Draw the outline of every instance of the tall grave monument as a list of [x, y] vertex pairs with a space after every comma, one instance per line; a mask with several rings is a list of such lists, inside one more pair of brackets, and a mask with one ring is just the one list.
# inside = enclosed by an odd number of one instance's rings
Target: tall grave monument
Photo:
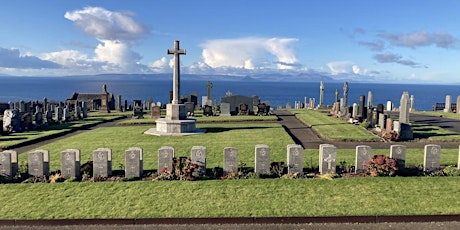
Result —
[[174, 56], [173, 81], [173, 92], [171, 104], [167, 104], [166, 109], [167, 109], [165, 118], [160, 118], [156, 120], [156, 129], [154, 128], [148, 130], [143, 133], [147, 134], [161, 136], [176, 136], [198, 134], [202, 134], [204, 130], [196, 129], [196, 119], [187, 118], [186, 109], [185, 105], [180, 103], [180, 61], [179, 57], [186, 54], [186, 50], [179, 48], [179, 42], [177, 39], [174, 43], [174, 49], [168, 49], [167, 53]]

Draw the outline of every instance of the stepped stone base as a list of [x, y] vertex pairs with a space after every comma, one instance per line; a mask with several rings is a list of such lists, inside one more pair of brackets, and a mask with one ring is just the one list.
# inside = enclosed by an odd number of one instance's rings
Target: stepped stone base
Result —
[[206, 130], [202, 129], [196, 129], [196, 119], [175, 120], [171, 120], [166, 118], [161, 118], [156, 120], [156, 128], [152, 128], [144, 132], [144, 134], [154, 135], [159, 136], [180, 136], [193, 135], [204, 134]]

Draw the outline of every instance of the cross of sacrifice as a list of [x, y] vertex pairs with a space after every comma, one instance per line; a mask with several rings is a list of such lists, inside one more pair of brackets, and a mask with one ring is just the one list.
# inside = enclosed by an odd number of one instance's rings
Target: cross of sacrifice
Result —
[[179, 104], [180, 90], [180, 60], [179, 55], [185, 55], [187, 50], [183, 50], [179, 49], [179, 41], [175, 39], [174, 44], [174, 48], [172, 49], [168, 49], [167, 54], [171, 54], [174, 55], [174, 60], [173, 81], [173, 95], [172, 104]]
[[328, 157], [324, 159], [325, 163], [326, 161], [328, 165], [328, 170], [330, 170], [332, 166], [332, 162], [335, 162], [335, 160], [332, 156], [330, 153]]

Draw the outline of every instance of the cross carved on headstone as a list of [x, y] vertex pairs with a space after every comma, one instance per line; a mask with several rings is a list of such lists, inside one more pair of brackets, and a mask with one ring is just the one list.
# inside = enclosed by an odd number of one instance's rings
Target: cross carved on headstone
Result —
[[332, 166], [332, 162], [335, 162], [335, 160], [332, 156], [330, 153], [328, 157], [323, 160], [326, 162], [327, 162], [328, 168], [328, 170], [331, 170]]
[[174, 60], [173, 81], [173, 93], [172, 104], [179, 104], [180, 86], [180, 60], [179, 55], [185, 55], [187, 50], [183, 50], [179, 49], [179, 41], [175, 39], [174, 44], [174, 48], [172, 49], [168, 49], [167, 54], [170, 54], [174, 55]]

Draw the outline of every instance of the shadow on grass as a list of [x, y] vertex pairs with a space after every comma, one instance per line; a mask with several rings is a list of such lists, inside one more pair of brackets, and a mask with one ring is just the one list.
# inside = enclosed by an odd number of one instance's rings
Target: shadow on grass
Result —
[[260, 127], [236, 127], [232, 128], [216, 127], [202, 127], [207, 130], [205, 131], [208, 133], [216, 133], [229, 131], [234, 130], [252, 130], [261, 129], [265, 129], [274, 128], [272, 127], [266, 127], [262, 126]]

